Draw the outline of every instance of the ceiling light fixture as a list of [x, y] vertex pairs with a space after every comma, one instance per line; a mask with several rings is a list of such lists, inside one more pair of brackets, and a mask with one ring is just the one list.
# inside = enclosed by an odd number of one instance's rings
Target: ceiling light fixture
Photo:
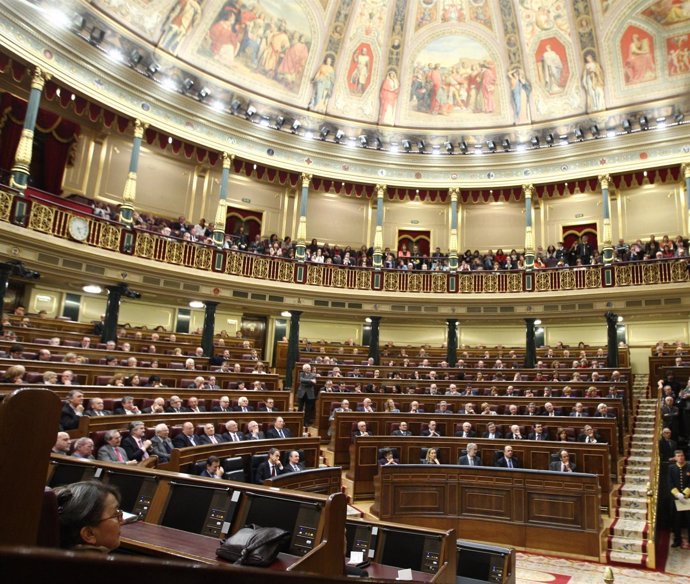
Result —
[[509, 139], [508, 138], [504, 138], [502, 142], [502, 147], [505, 152], [506, 152], [510, 151], [511, 147], [511, 143]]
[[585, 140], [584, 139], [584, 134], [581, 128], [576, 128], [574, 133], [576, 140], [581, 141]]
[[247, 120], [251, 120], [252, 116], [253, 117], [257, 110], [256, 109], [253, 105], [249, 105], [245, 113], [245, 116]]
[[340, 143], [345, 136], [345, 134], [343, 130], [339, 129], [336, 132], [334, 139], [336, 143]]
[[640, 128], [643, 130], [648, 130], [649, 128], [649, 121], [647, 116], [643, 115], [644, 116], [640, 116], [639, 120]]
[[489, 140], [486, 142], [488, 150], [493, 153], [494, 152], [496, 151], [496, 144], [494, 140]]
[[82, 286], [82, 290], [87, 293], [94, 294], [100, 294], [102, 291], [102, 287], [98, 285], [92, 284], [88, 285]]
[[330, 132], [329, 128], [325, 127], [322, 127], [319, 133], [321, 141], [325, 141]]
[[453, 154], [454, 152], [454, 146], [452, 142], [448, 141], [447, 140], [444, 144], [445, 149], [448, 154]]
[[189, 307], [195, 309], [199, 309], [204, 308], [205, 304], [201, 301], [195, 300], [189, 302]]
[[405, 152], [410, 152], [411, 148], [411, 142], [408, 140], [406, 139], [402, 141], [402, 145]]
[[628, 119], [624, 119], [622, 123], [623, 130], [627, 133], [631, 133], [632, 131], [632, 125], [630, 120]]
[[301, 123], [299, 120], [294, 120], [291, 126], [291, 133], [296, 134], [300, 128], [302, 124]]
[[599, 138], [600, 132], [599, 128], [597, 124], [593, 124], [590, 129], [592, 137], [596, 139], [597, 138]]
[[424, 140], [420, 140], [417, 144], [418, 151], [420, 154], [424, 154], [425, 152], [426, 146]]
[[540, 140], [538, 136], [533, 136], [530, 141], [531, 144], [533, 148], [539, 148], [540, 146]]
[[105, 36], [105, 31], [95, 26], [91, 31], [89, 38], [89, 43], [97, 47], [103, 40]]
[[459, 144], [460, 150], [462, 154], [467, 154], [468, 148], [466, 141], [462, 140]]
[[285, 117], [281, 115], [280, 115], [276, 118], [275, 125], [276, 130], [280, 130], [283, 126], [285, 122]]

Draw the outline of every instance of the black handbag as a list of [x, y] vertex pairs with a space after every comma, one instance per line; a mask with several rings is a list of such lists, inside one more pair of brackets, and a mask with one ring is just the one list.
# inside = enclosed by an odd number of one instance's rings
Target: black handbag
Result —
[[261, 527], [254, 525], [250, 525], [241, 529], [225, 540], [216, 551], [218, 557], [233, 562], [237, 565], [268, 566], [275, 560], [283, 544], [289, 540], [291, 533], [276, 527]]

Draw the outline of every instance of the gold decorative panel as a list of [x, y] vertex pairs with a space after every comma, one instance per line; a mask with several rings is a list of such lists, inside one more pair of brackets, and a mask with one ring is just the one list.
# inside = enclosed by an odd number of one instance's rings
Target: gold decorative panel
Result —
[[364, 270], [357, 270], [357, 288], [363, 290], [368, 290], [371, 284], [370, 273]]
[[323, 283], [323, 267], [319, 265], [308, 265], [307, 281], [308, 285], [314, 285], [321, 286]]
[[498, 275], [491, 273], [484, 273], [483, 276], [483, 286], [484, 292], [490, 293], [494, 293], [498, 291]]
[[194, 264], [196, 268], [207, 270], [211, 268], [213, 253], [209, 248], [205, 247], [196, 248]]
[[294, 266], [292, 262], [281, 262], [279, 265], [279, 269], [278, 276], [279, 280], [283, 282], [292, 282], [294, 278]]
[[408, 284], [408, 292], [422, 292], [422, 275], [420, 274], [413, 273], [409, 275]]
[[39, 204], [35, 203], [32, 205], [29, 222], [29, 227], [35, 230], [50, 233], [52, 232], [52, 224], [55, 213], [55, 209]]
[[[99, 247], [106, 249], [117, 251], [119, 249], [120, 235], [120, 229], [112, 225], [105, 224], [103, 227], [100, 234], [100, 238], [98, 243]], [[137, 238], [137, 247], [139, 243], [139, 238]]]
[[688, 266], [687, 262], [683, 261], [677, 261], [671, 264], [671, 277], [673, 282], [682, 282], [688, 280]]
[[622, 265], [620, 266], [615, 266], [615, 280], [617, 286], [628, 286], [632, 284], [632, 265]]
[[658, 264], [644, 264], [643, 267], [643, 282], [645, 285], [654, 284], [658, 283], [660, 277]]
[[10, 215], [10, 211], [12, 203], [13, 195], [5, 191], [0, 191], [0, 221], [9, 221]]
[[227, 258], [226, 273], [235, 274], [240, 274], [242, 271], [243, 256], [239, 253], [235, 253], [229, 252]]
[[136, 256], [141, 257], [148, 258], [152, 257], [153, 252], [154, 248], [154, 242], [153, 237], [145, 233], [139, 233], [136, 239], [135, 250], [134, 252]]
[[252, 277], [262, 279], [266, 279], [268, 272], [268, 260], [264, 258], [255, 258], [252, 267]]
[[462, 293], [470, 293], [474, 291], [473, 276], [464, 274], [459, 277], [459, 288]]
[[176, 242], [168, 241], [166, 246], [165, 255], [165, 261], [168, 263], [179, 264], [182, 262], [183, 256], [182, 245]]
[[432, 292], [437, 293], [445, 293], [447, 290], [447, 278], [446, 274], [442, 273], [432, 274]]
[[522, 291], [522, 278], [521, 274], [513, 273], [509, 273], [507, 276], [507, 284], [508, 292], [513, 293]]
[[576, 283], [574, 272], [571, 270], [561, 270], [558, 272], [560, 280], [560, 290], [566, 290], [575, 289]]
[[399, 276], [398, 272], [386, 272], [384, 276], [384, 291], [399, 291]]
[[587, 269], [585, 275], [585, 283], [587, 288], [597, 288], [601, 287], [601, 271], [598, 267], [594, 269]]
[[550, 274], [546, 272], [541, 271], [536, 273], [536, 290], [540, 292], [548, 291], [551, 289]]

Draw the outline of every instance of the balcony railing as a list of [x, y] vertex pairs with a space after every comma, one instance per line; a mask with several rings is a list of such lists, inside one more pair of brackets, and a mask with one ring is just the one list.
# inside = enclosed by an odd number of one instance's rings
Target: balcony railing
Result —
[[508, 270], [497, 271], [455, 272], [380, 270], [368, 268], [318, 264], [231, 250], [221, 250], [205, 244], [186, 241], [138, 229], [127, 229], [117, 222], [106, 220], [47, 200], [19, 196], [7, 189], [0, 189], [0, 223], [7, 222], [62, 239], [70, 240], [69, 225], [73, 217], [81, 217], [89, 223], [88, 235], [82, 244], [135, 257], [197, 270], [285, 284], [303, 284], [320, 288], [397, 293], [450, 294], [483, 294], [534, 293], [633, 287], [688, 282], [688, 259], [669, 259], [616, 263], [609, 266], [596, 265], [583, 267], [538, 269], [531, 272]]

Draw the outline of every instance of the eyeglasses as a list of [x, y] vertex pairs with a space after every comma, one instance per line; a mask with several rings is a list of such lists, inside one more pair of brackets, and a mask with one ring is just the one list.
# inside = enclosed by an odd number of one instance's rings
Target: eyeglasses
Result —
[[115, 518], [121, 523], [123, 520], [123, 512], [121, 509], [117, 509], [115, 513], [112, 515], [101, 519], [97, 522], [100, 523]]

